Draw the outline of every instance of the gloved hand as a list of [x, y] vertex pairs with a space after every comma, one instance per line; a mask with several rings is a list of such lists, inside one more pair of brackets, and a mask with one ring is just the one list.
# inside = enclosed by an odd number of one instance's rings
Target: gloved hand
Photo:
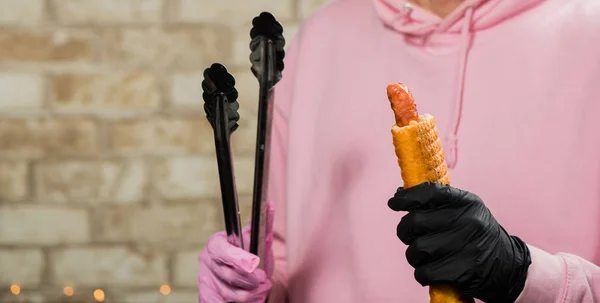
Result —
[[426, 183], [407, 189], [399, 188], [395, 195], [389, 200], [388, 205], [393, 211], [408, 211], [397, 226], [397, 235], [407, 246], [406, 257], [410, 265], [415, 268], [414, 276], [422, 286], [441, 284], [452, 285], [466, 295], [490, 303], [513, 303], [524, 288], [528, 268], [531, 263], [530, 253], [525, 243], [517, 237], [509, 235], [498, 223], [480, 198], [474, 194], [450, 186], [432, 183]]
[[[274, 208], [269, 202], [266, 223], [266, 237], [264, 270], [257, 268], [260, 261], [258, 257], [229, 243], [225, 231], [219, 232], [211, 236], [205, 248], [201, 253], [199, 257], [198, 286], [200, 303], [225, 303], [229, 302], [244, 303], [264, 303], [272, 287], [270, 280], [273, 273], [274, 261], [272, 249], [273, 237], [273, 228]], [[249, 247], [250, 231], [250, 226], [243, 228], [244, 247]]]

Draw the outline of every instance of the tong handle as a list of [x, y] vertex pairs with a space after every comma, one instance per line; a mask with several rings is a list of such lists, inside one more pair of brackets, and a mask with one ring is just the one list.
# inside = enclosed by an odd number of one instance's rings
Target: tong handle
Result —
[[260, 51], [261, 62], [259, 77], [259, 103], [258, 116], [257, 137], [255, 155], [254, 185], [253, 191], [252, 213], [250, 247], [248, 251], [260, 257], [260, 261], [259, 268], [264, 268], [263, 262], [266, 226], [266, 213], [267, 201], [265, 201], [267, 195], [269, 145], [272, 119], [272, 103], [271, 90], [275, 83], [275, 46], [272, 40], [265, 38], [260, 41], [259, 49]]
[[228, 128], [228, 122], [226, 98], [222, 93], [216, 96], [215, 112], [216, 118], [214, 132], [215, 143], [220, 185], [226, 232], [229, 243], [238, 247], [244, 248], [242, 234], [242, 232], [237, 192], [230, 140], [230, 132]]

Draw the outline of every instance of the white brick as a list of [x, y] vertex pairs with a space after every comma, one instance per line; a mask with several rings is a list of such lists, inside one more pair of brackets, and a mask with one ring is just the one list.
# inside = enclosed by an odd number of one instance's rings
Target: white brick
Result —
[[240, 107], [239, 112], [241, 117], [239, 122], [240, 126], [232, 136], [233, 143], [233, 147], [236, 158], [242, 156], [248, 156], [253, 157], [255, 149], [257, 121], [258, 99], [258, 82], [249, 69], [240, 70], [235, 72], [236, 86], [239, 92], [240, 97], [239, 98]]
[[94, 239], [98, 241], [107, 241], [132, 242], [155, 247], [171, 247], [198, 246], [202, 245], [209, 235], [223, 228], [222, 212], [219, 202], [201, 202], [169, 206], [153, 205], [146, 207], [124, 207], [99, 210], [94, 219], [95, 223], [98, 228]]
[[235, 86], [238, 91], [239, 95], [238, 99], [240, 104], [240, 114], [246, 114], [241, 118], [255, 118], [257, 114], [258, 104], [258, 100], [259, 86], [257, 78], [254, 76], [250, 70], [250, 64], [248, 60], [247, 68], [240, 69], [233, 72], [236, 82]]
[[38, 24], [43, 19], [44, 9], [44, 0], [0, 0], [0, 24], [4, 24], [11, 25], [15, 24], [20, 25], [31, 25]]
[[240, 196], [238, 197], [239, 201], [240, 215], [240, 219], [242, 223], [243, 224], [240, 225], [245, 226], [251, 223], [252, 202], [252, 196], [250, 195], [243, 195], [245, 196]]
[[56, 13], [59, 22], [69, 24], [89, 24], [118, 23], [153, 23], [161, 21], [163, 4], [163, 0], [59, 0], [52, 0], [53, 8]]
[[32, 29], [14, 26], [5, 26], [0, 28], [0, 57], [3, 63], [26, 63], [36, 63], [59, 64], [59, 69], [71, 66], [72, 63], [77, 63], [89, 62], [95, 59], [93, 50], [94, 44], [94, 31], [88, 30], [55, 29], [49, 26], [37, 27]]
[[17, 206], [3, 205], [0, 209], [0, 244], [26, 244], [53, 245], [73, 243], [86, 243], [89, 239], [89, 234], [88, 215], [85, 210], [48, 206], [21, 205]]
[[132, 160], [127, 162], [105, 161], [73, 161], [40, 163], [36, 168], [37, 197], [40, 202], [69, 202], [92, 203], [103, 202], [123, 204], [141, 201], [145, 196], [145, 190], [148, 185], [148, 172], [143, 160]]
[[20, 158], [27, 157], [38, 157], [47, 155], [60, 156], [93, 155], [98, 147], [98, 126], [95, 120], [89, 119], [75, 118], [37, 119], [29, 117], [27, 118], [6, 118], [0, 119], [0, 155], [15, 156]]
[[332, 1], [333, 0], [298, 0], [299, 2], [298, 4], [299, 8], [300, 16], [303, 20], [304, 19], [310, 16], [322, 6]]
[[[192, 157], [179, 157], [164, 159], [157, 162], [157, 188], [163, 196], [168, 199], [187, 199], [199, 197], [203, 197], [220, 198], [220, 178], [217, 167], [217, 160], [215, 156]], [[251, 194], [254, 180], [254, 158], [243, 155], [234, 156], [234, 170], [238, 195], [244, 195]], [[252, 129], [248, 133], [255, 133], [255, 128]], [[241, 133], [234, 136], [244, 136]]]
[[192, 73], [179, 73], [174, 75], [171, 80], [170, 91], [170, 96], [171, 104], [175, 106], [188, 107], [194, 107], [201, 108], [204, 102], [202, 97], [203, 91], [201, 84], [204, 78], [203, 76], [203, 72], [196, 72]]
[[285, 47], [284, 47], [287, 51], [287, 49], [295, 39], [298, 32], [300, 28], [300, 24], [298, 23], [293, 23], [289, 22], [287, 23], [283, 23], [282, 25], [284, 29], [283, 35], [286, 41]]
[[114, 113], [119, 114], [134, 111], [152, 111], [160, 106], [161, 100], [159, 82], [155, 74], [150, 72], [138, 71], [121, 72], [117, 71], [106, 73], [75, 73], [53, 74], [50, 81], [53, 93], [52, 104], [53, 109], [71, 113]]
[[255, 0], [251, 1], [245, 0], [179, 0], [179, 6], [174, 19], [178, 21], [190, 22], [224, 23], [229, 25], [242, 24], [250, 21], [264, 11], [271, 12], [278, 20], [289, 20], [293, 18], [293, 13], [294, 9], [292, 0]]
[[251, 195], [252, 193], [254, 178], [254, 167], [255, 163], [253, 157], [238, 156], [234, 158], [235, 174], [236, 179], [238, 195], [242, 196], [247, 195]]
[[125, 119], [120, 121], [116, 121], [109, 126], [107, 132], [110, 149], [116, 153], [137, 156], [141, 153], [148, 154], [160, 155], [177, 154], [205, 154], [214, 151], [213, 131], [204, 114], [197, 112], [182, 118], [182, 116], [160, 117], [153, 117], [149, 119], [145, 117], [141, 117], [137, 119]]
[[73, 284], [91, 286], [105, 285], [114, 286], [155, 286], [164, 283], [167, 278], [166, 258], [162, 255], [151, 253], [146, 254], [123, 247], [105, 248], [88, 247], [57, 250], [51, 253], [53, 281], [58, 284], [69, 285]]
[[44, 89], [43, 80], [41, 76], [32, 74], [12, 73], [0, 73], [0, 111], [19, 110], [29, 110], [41, 108], [43, 103]]
[[105, 60], [115, 65], [139, 66], [143, 68], [152, 67], [156, 69], [183, 70], [203, 70], [215, 61], [221, 62], [229, 60], [231, 51], [231, 37], [230, 29], [226, 26], [184, 25], [186, 26], [171, 26], [163, 28], [158, 27], [112, 28], [103, 29], [100, 33], [100, 48]]
[[28, 178], [29, 172], [27, 163], [23, 161], [2, 161], [0, 164], [0, 201], [5, 200], [13, 201], [16, 200], [21, 200], [25, 198], [28, 192], [29, 182]]
[[44, 263], [43, 256], [41, 250], [35, 249], [16, 249], [12, 250], [0, 250], [0, 285], [13, 284], [13, 283], [29, 287], [38, 285], [41, 279]]
[[197, 282], [198, 264], [198, 259], [199, 251], [192, 251], [190, 252], [184, 252], [178, 253], [175, 257], [175, 261], [173, 267], [173, 283], [178, 286], [187, 286], [192, 287], [196, 286]]
[[216, 158], [208, 156], [198, 157], [190, 156], [180, 157], [164, 158], [156, 162], [156, 176], [157, 182], [156, 187], [163, 197], [170, 199], [186, 199], [202, 197], [217, 197], [219, 192], [219, 183]]

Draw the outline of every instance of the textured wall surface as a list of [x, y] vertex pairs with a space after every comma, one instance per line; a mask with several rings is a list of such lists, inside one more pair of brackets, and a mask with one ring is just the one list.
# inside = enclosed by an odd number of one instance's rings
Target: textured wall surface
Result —
[[[26, 303], [95, 302], [92, 292], [98, 288], [105, 291], [105, 303], [196, 302], [196, 258], [208, 236], [223, 227], [211, 129], [204, 117], [201, 94], [202, 70], [214, 62], [224, 63], [235, 75], [240, 96], [241, 127], [234, 136], [238, 186], [246, 223], [249, 215], [256, 119], [257, 82], [249, 71], [248, 51], [250, 20], [262, 10], [271, 11], [284, 25], [286, 39], [291, 39], [302, 20], [325, 0], [0, 0], [0, 302]], [[158, 292], [162, 284], [170, 284], [171, 292], [166, 298]], [[74, 287], [74, 296], [63, 295], [64, 286]], [[12, 284], [21, 286], [17, 297], [9, 291]]]

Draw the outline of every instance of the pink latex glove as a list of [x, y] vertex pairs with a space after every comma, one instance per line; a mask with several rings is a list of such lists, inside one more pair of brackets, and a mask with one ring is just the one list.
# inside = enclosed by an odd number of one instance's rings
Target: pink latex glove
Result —
[[[266, 234], [264, 270], [257, 268], [260, 261], [258, 257], [244, 250], [230, 244], [224, 231], [219, 232], [211, 236], [205, 248], [201, 253], [199, 257], [198, 287], [200, 303], [224, 303], [228, 302], [245, 303], [264, 303], [272, 287], [270, 279], [273, 273], [274, 261], [272, 249], [273, 237], [273, 227], [274, 209], [272, 203], [268, 203]], [[250, 226], [243, 228], [244, 247], [249, 248]]]

